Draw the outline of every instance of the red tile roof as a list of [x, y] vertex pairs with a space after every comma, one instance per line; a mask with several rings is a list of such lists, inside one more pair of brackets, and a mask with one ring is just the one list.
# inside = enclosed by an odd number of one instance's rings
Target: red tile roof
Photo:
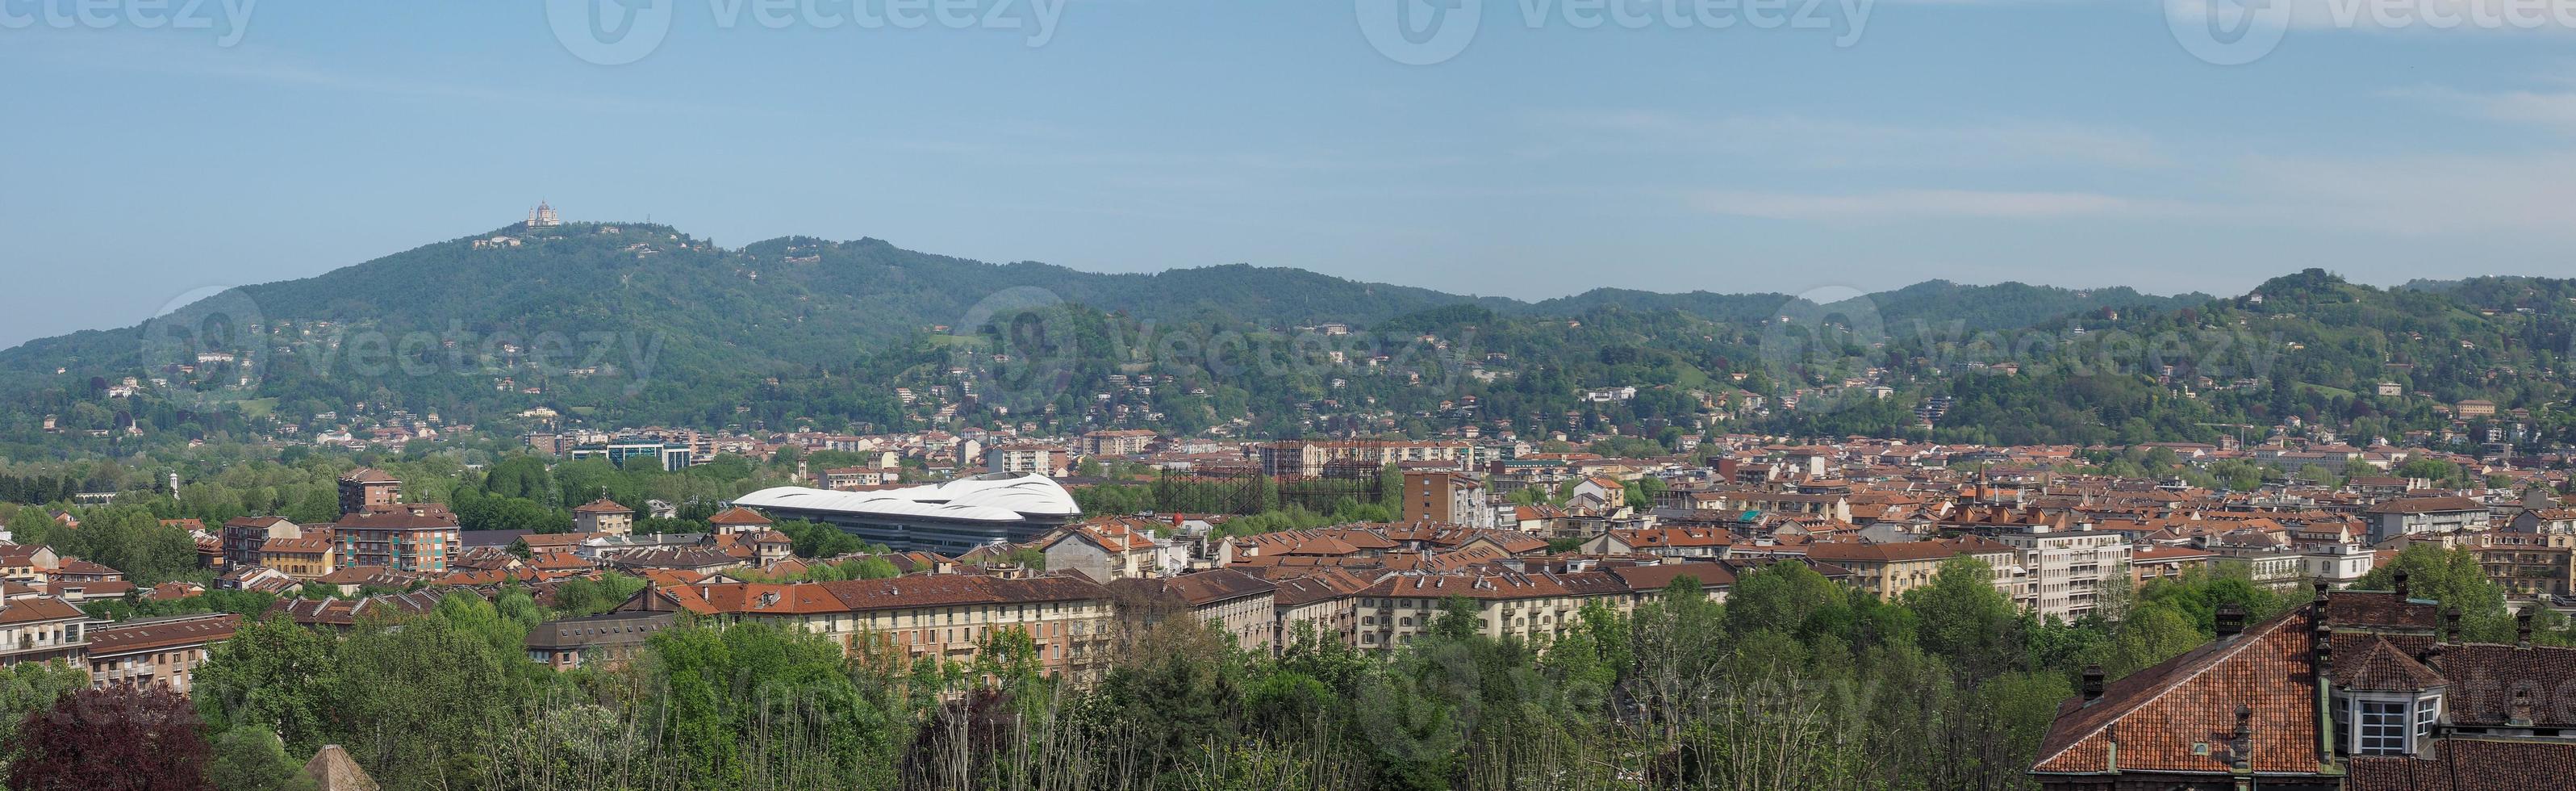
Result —
[[[2318, 709], [2313, 685], [2284, 668], [2305, 666], [2312, 639], [2311, 606], [2301, 606], [2229, 638], [2221, 639], [2110, 684], [2098, 700], [2071, 699], [2063, 703], [2038, 753], [2033, 773], [2099, 773], [2107, 771], [2151, 771], [2228, 772], [2232, 766], [2226, 747], [2236, 728], [2238, 707], [2251, 710], [2252, 752], [2249, 762], [2256, 772], [2315, 772], [2319, 761]], [[2193, 751], [2193, 744], [2209, 745], [2207, 750]]]

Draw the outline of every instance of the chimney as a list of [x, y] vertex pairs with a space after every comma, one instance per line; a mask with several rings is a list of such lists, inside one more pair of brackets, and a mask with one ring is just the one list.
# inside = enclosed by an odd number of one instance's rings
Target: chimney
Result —
[[2249, 706], [2240, 703], [2235, 712], [2237, 722], [2232, 743], [2233, 767], [2240, 770], [2251, 769], [2252, 731], [2251, 721], [2253, 713]]
[[2458, 607], [2450, 607], [2443, 612], [2441, 618], [2441, 633], [2438, 641], [2449, 642], [2458, 642], [2462, 639], [2460, 631], [2460, 621], [2462, 614]]
[[2534, 616], [2532, 611], [2526, 610], [2516, 615], [2517, 628], [2517, 648], [2524, 649], [2532, 648], [2533, 620]]
[[2220, 640], [2241, 634], [2244, 628], [2245, 612], [2241, 606], [2230, 603], [2221, 605], [2215, 613], [2215, 633]]
[[2327, 598], [2330, 587], [2329, 583], [2321, 579], [2313, 582], [2314, 596], [2315, 599], [2321, 601]]
[[2400, 569], [2394, 573], [2394, 592], [2402, 600], [2411, 598], [2410, 593], [2409, 574], [2406, 570]]
[[2510, 706], [2507, 725], [2511, 727], [2526, 728], [2532, 727], [2535, 722], [2535, 712], [2529, 687], [2515, 689]]
[[2103, 695], [2105, 684], [2105, 674], [2103, 668], [2099, 665], [2089, 665], [2084, 670], [2082, 676], [2082, 691], [2083, 699], [2088, 702], [2098, 699]]

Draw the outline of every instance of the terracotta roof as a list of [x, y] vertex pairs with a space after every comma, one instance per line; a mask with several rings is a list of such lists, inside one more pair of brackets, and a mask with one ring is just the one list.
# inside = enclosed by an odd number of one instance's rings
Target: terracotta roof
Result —
[[[2315, 772], [2318, 763], [2317, 706], [2313, 687], [2301, 676], [2283, 670], [2304, 665], [2313, 639], [2309, 604], [2109, 684], [2099, 699], [2072, 698], [2062, 704], [2039, 750], [2033, 773], [2092, 773], [2151, 770], [2225, 773], [2233, 766], [2222, 745], [2235, 732], [2237, 708], [2243, 705], [2253, 713], [2251, 767], [2258, 772]], [[2201, 756], [2189, 747], [2197, 743], [2213, 747]]]
[[381, 513], [344, 515], [334, 526], [339, 529], [374, 530], [418, 530], [459, 529], [458, 523], [452, 515], [441, 516], [415, 511], [379, 512]]
[[1841, 563], [1858, 562], [1896, 563], [1946, 559], [1960, 555], [1960, 547], [1941, 541], [1917, 541], [1873, 544], [1817, 543], [1809, 545], [1806, 552], [1807, 557]]
[[573, 509], [575, 513], [626, 514], [633, 514], [633, 511], [609, 499], [602, 498]]
[[323, 746], [303, 768], [305, 774], [314, 778], [318, 791], [380, 791], [380, 787], [354, 760], [343, 748], [335, 744]]
[[76, 607], [58, 598], [48, 596], [0, 601], [0, 625], [9, 625], [68, 619], [86, 619], [87, 615]]
[[2385, 639], [2375, 639], [2357, 661], [2347, 666], [2340, 661], [2334, 666], [2333, 677], [2338, 685], [2361, 691], [2413, 691], [2445, 686], [2449, 682], [2439, 674], [2400, 650]]
[[1619, 579], [1632, 591], [1640, 592], [1664, 589], [1677, 579], [1686, 576], [1695, 579], [1703, 589], [1729, 588], [1737, 581], [1737, 575], [1725, 565], [1717, 563], [1667, 563], [1654, 565], [1614, 567], [1606, 569], [1607, 573]]
[[354, 483], [401, 483], [398, 479], [378, 469], [367, 467], [359, 467], [341, 475], [339, 480]]
[[2469, 497], [2448, 497], [2416, 497], [2391, 499], [2371, 506], [2366, 512], [2377, 514], [2407, 514], [2458, 511], [2485, 511], [2487, 506]]
[[269, 538], [262, 541], [261, 548], [262, 553], [321, 553], [331, 549], [334, 538], [330, 532], [308, 533], [299, 538]]
[[2358, 756], [2351, 758], [2347, 791], [2529, 791], [2576, 788], [2576, 744], [2498, 741], [2453, 738], [2438, 740], [2434, 756], [2429, 761], [2411, 756], [2374, 757]]
[[83, 600], [123, 596], [138, 588], [133, 583], [122, 580], [80, 581], [82, 582], [57, 580], [47, 582], [45, 587], [48, 593], [56, 595], [65, 595], [77, 593]]
[[1014, 603], [1098, 599], [1107, 596], [1105, 588], [1088, 580], [1069, 576], [1050, 576], [1021, 579], [964, 575], [938, 575], [818, 583], [852, 610], [866, 610], [981, 603]]
[[1162, 579], [1124, 579], [1110, 583], [1111, 589], [1129, 589], [1152, 595], [1171, 596], [1194, 607], [1198, 607], [1255, 596], [1275, 595], [1277, 586], [1251, 574], [1231, 569], [1218, 569]]
[[716, 514], [708, 519], [709, 523], [715, 525], [767, 525], [774, 524], [771, 520], [752, 510], [737, 506]]
[[2337, 591], [2327, 600], [2325, 618], [2337, 629], [2357, 627], [2380, 627], [2404, 629], [2428, 629], [2439, 621], [2439, 604], [2428, 600], [2401, 599], [2391, 592]]
[[718, 550], [696, 546], [669, 546], [622, 550], [602, 559], [608, 565], [626, 568], [718, 568], [740, 563], [742, 559]]
[[2537, 699], [2528, 701], [2529, 715], [2537, 727], [2558, 728], [2576, 726], [2576, 713], [2559, 698], [2559, 691], [2576, 689], [2576, 649], [2549, 647], [2519, 648], [2503, 644], [2446, 645], [2429, 663], [2455, 685], [2446, 702], [2446, 712], [2455, 724], [2503, 726], [2514, 717], [2515, 689], [2533, 690]]
[[1368, 587], [1368, 581], [1356, 575], [1336, 569], [1307, 571], [1298, 576], [1274, 581], [1274, 605], [1278, 607], [1297, 607], [1320, 601], [1350, 596]]
[[176, 646], [208, 644], [230, 639], [242, 617], [232, 613], [187, 615], [132, 621], [91, 629], [88, 653], [93, 657], [108, 656], [164, 649]]

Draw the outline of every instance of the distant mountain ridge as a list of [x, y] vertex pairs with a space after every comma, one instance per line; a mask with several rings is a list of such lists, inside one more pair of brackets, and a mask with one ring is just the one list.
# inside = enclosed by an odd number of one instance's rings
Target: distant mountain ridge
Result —
[[[1778, 293], [1665, 293], [1609, 287], [1535, 303], [1352, 280], [1299, 269], [1235, 264], [1145, 273], [1095, 273], [1035, 262], [995, 264], [905, 250], [873, 237], [839, 243], [810, 237], [782, 237], [727, 251], [660, 224], [585, 223], [531, 230], [514, 227], [428, 245], [306, 278], [243, 287], [237, 291], [265, 317], [428, 330], [568, 332], [630, 329], [638, 316], [697, 313], [726, 316], [732, 329], [772, 329], [795, 324], [807, 336], [882, 342], [921, 328], [952, 323], [985, 299], [1015, 289], [1038, 289], [1040, 296], [1159, 320], [1179, 322], [1210, 311], [1253, 323], [1280, 326], [1335, 321], [1365, 324], [1441, 306], [1476, 303], [1504, 314], [1570, 316], [1602, 308], [1683, 312], [1725, 323], [1756, 323], [1782, 312], [1794, 298]], [[2207, 295], [2155, 296], [2124, 288], [2081, 290], [2011, 283], [1977, 286], [1935, 280], [1868, 296], [1891, 326], [1925, 317], [1969, 317], [1971, 329], [2020, 326], [2099, 307], [2178, 307], [2209, 300]], [[0, 352], [0, 371], [19, 371], [67, 361], [107, 363], [138, 327], [39, 338]], [[728, 336], [718, 346], [761, 346]], [[801, 358], [793, 349], [778, 348], [781, 359]], [[488, 242], [506, 236], [516, 246]]]
[[[1513, 386], [1556, 393], [1558, 377], [1631, 375], [1638, 365], [1661, 366], [1677, 382], [1701, 388], [1713, 372], [1747, 370], [1764, 329], [1793, 318], [1876, 328], [1895, 340], [1929, 327], [1933, 336], [2170, 312], [2212, 302], [2206, 295], [1931, 281], [1820, 305], [1779, 293], [1658, 292], [1611, 287], [1535, 302], [1353, 280], [1303, 270], [1242, 264], [1112, 275], [1032, 262], [990, 263], [906, 250], [885, 241], [783, 237], [727, 249], [661, 224], [576, 223], [542, 228], [515, 226], [430, 244], [311, 277], [236, 288], [137, 327], [69, 333], [0, 351], [0, 441], [45, 448], [75, 430], [106, 444], [128, 425], [149, 436], [238, 436], [274, 415], [278, 431], [312, 422], [353, 423], [341, 409], [443, 415], [447, 423], [492, 421], [543, 407], [616, 426], [658, 421], [706, 427], [834, 416], [858, 422], [923, 419], [896, 399], [895, 386], [950, 390], [933, 403], [954, 403], [975, 389], [955, 372], [1026, 368], [993, 352], [986, 324], [1033, 306], [1062, 304], [1073, 318], [1030, 329], [1081, 350], [1061, 352], [1079, 379], [1034, 386], [1044, 395], [1121, 370], [1141, 374], [1155, 343], [1337, 323], [1395, 338], [1474, 336], [1480, 349], [1514, 348], [1540, 378]], [[1343, 384], [1312, 372], [1207, 382], [1225, 404], [1208, 421], [1259, 411], [1274, 417]], [[1500, 400], [1526, 411], [1563, 412], [1551, 394]]]

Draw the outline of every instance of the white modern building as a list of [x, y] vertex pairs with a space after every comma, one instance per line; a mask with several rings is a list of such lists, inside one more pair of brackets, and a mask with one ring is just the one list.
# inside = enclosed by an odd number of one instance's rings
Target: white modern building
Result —
[[954, 555], [996, 542], [1023, 543], [1079, 519], [1081, 510], [1066, 490], [1044, 475], [993, 473], [928, 485], [864, 492], [847, 492], [799, 487], [779, 487], [753, 492], [735, 500], [733, 504], [757, 509], [778, 520], [804, 520], [831, 524], [866, 541], [882, 544], [897, 551], [922, 550]]

